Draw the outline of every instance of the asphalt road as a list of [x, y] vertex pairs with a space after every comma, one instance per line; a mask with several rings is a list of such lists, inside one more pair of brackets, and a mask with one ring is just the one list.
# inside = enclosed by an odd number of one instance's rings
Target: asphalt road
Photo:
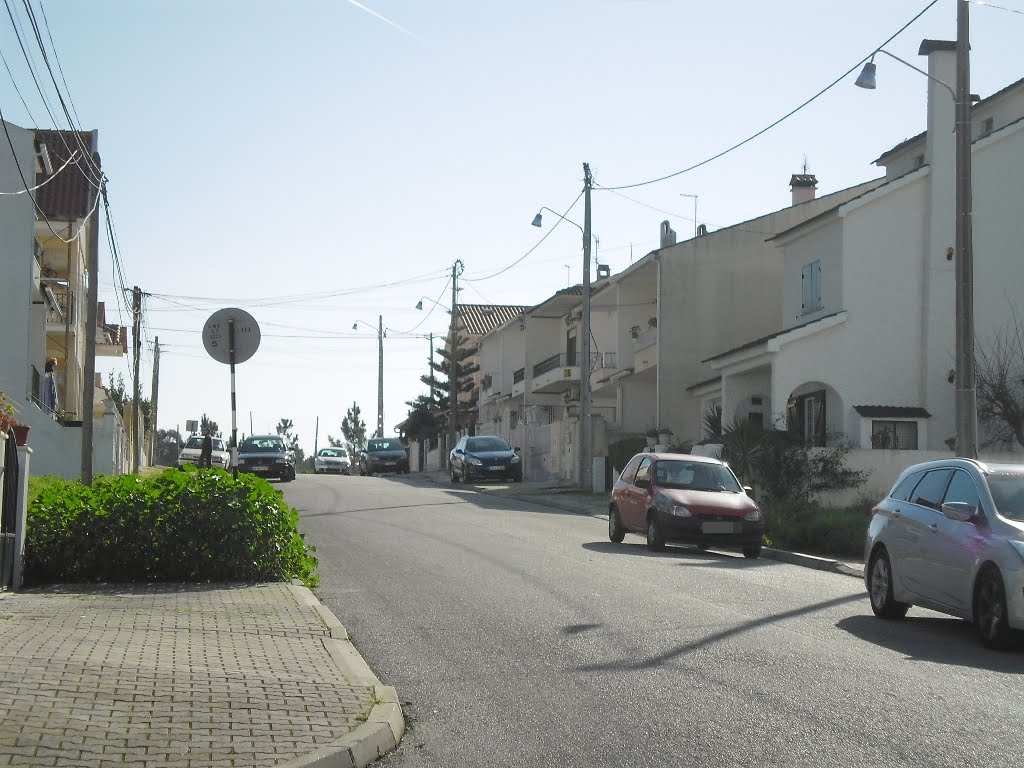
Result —
[[993, 766], [1024, 765], [1024, 729], [1020, 728], [1024, 653], [995, 653], [979, 647], [968, 624], [914, 608], [905, 622], [889, 623], [873, 618], [860, 580], [766, 560], [677, 548], [652, 555], [636, 535], [611, 545], [604, 521], [464, 489], [429, 486], [406, 478], [302, 476], [282, 487], [289, 502], [302, 511], [301, 529], [318, 548], [322, 581], [315, 593], [347, 626], [358, 648], [382, 681], [397, 688], [410, 727], [398, 751], [379, 763], [387, 768], [510, 766]]

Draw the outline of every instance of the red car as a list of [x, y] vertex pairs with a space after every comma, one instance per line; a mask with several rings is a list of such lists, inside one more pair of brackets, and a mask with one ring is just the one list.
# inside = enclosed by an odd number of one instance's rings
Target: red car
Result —
[[655, 551], [662, 550], [667, 542], [694, 544], [702, 549], [712, 546], [739, 547], [747, 559], [760, 556], [765, 525], [762, 512], [729, 467], [718, 459], [693, 455], [645, 452], [635, 455], [626, 466], [613, 488], [609, 511], [609, 537], [612, 542], [622, 542], [627, 532], [646, 533], [648, 547]]

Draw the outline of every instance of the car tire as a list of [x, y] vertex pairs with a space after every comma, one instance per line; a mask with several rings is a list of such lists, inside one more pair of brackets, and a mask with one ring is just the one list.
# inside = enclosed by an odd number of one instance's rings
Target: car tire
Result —
[[648, 517], [647, 526], [647, 546], [650, 551], [658, 552], [665, 549], [665, 538], [656, 514], [652, 512]]
[[877, 617], [888, 620], [903, 619], [907, 613], [909, 605], [895, 601], [893, 589], [893, 579], [891, 562], [886, 550], [878, 547], [872, 555], [869, 562], [867, 573], [869, 598], [873, 612]]
[[614, 543], [621, 543], [624, 539], [626, 531], [622, 523], [617, 507], [611, 506], [609, 510], [609, 531], [608, 529], [609, 540]]
[[763, 547], [759, 544], [757, 545], [742, 548], [742, 553], [745, 558], [750, 559], [757, 559], [760, 555]]
[[523, 480], [522, 472], [518, 474], [514, 475], [512, 478], [513, 482], [517, 483], [521, 483]]
[[997, 650], [1006, 650], [1014, 644], [1016, 634], [1008, 625], [1008, 609], [1005, 588], [1000, 572], [992, 565], [982, 570], [975, 585], [973, 607], [974, 623], [981, 642], [986, 648]]
[[459, 480], [454, 468], [452, 467], [450, 470], [450, 480], [453, 485], [458, 484]]

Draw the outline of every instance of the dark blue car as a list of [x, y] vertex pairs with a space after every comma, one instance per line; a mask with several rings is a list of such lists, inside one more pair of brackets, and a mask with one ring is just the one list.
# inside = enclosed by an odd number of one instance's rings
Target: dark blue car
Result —
[[452, 483], [469, 482], [491, 479], [501, 479], [521, 482], [523, 477], [522, 462], [517, 449], [513, 449], [506, 440], [499, 436], [472, 436], [462, 438], [457, 444], [450, 454], [450, 471]]

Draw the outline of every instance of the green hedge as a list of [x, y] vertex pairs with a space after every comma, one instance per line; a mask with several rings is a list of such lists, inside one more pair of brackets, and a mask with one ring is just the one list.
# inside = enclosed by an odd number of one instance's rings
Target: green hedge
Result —
[[860, 560], [863, 556], [865, 537], [873, 501], [865, 499], [846, 507], [827, 507], [815, 502], [786, 500], [766, 503], [764, 507], [767, 526], [766, 545], [786, 550], [818, 555], [823, 555]]
[[170, 469], [146, 479], [131, 475], [97, 477], [89, 488], [76, 481], [57, 481], [52, 478], [32, 489], [37, 492], [29, 503], [25, 555], [25, 582], [30, 585], [65, 582], [129, 582], [282, 581], [298, 578], [310, 586], [317, 584], [317, 561], [297, 530], [298, 511], [286, 504], [282, 493], [264, 480], [245, 473], [235, 478], [219, 469], [186, 471]]

